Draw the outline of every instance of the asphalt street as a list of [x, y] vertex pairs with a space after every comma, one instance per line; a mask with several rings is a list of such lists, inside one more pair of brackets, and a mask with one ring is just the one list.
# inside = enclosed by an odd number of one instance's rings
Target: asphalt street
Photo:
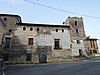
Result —
[[0, 75], [100, 75], [100, 60], [84, 60], [84, 61], [69, 63], [64, 63], [50, 64], [37, 64], [23, 65], [13, 65], [7, 66], [5, 70], [0, 71]]

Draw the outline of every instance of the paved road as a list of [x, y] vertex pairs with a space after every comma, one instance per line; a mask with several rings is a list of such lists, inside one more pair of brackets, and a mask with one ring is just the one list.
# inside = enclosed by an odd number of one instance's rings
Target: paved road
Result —
[[3, 71], [0, 71], [0, 75], [100, 75], [100, 60], [85, 60], [85, 61], [70, 63], [65, 63], [51, 64], [43, 64], [33, 65], [35, 64], [31, 65], [23, 65], [9, 66]]

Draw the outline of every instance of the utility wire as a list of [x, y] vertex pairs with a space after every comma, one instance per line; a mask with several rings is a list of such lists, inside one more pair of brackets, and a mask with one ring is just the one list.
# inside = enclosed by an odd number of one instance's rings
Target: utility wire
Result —
[[46, 5], [38, 3], [32, 1], [26, 0], [23, 1], [34, 4], [45, 7], [56, 10], [69, 13], [79, 15], [92, 18], [99, 19], [100, 19], [100, 17], [98, 17], [87, 15], [78, 13], [65, 10], [53, 7]]

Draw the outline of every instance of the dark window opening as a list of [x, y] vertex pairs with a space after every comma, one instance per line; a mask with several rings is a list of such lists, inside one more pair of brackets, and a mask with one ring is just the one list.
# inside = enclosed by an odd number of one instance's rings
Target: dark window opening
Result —
[[33, 45], [33, 38], [28, 38], [28, 45]]
[[70, 48], [72, 48], [72, 44], [70, 44]]
[[32, 54], [27, 54], [26, 57], [26, 61], [31, 61]]
[[78, 33], [78, 29], [76, 29], [76, 33]]
[[94, 40], [93, 42], [93, 46], [96, 47], [96, 44]]
[[61, 49], [60, 46], [60, 39], [55, 39], [54, 42], [54, 49]]
[[37, 31], [39, 31], [39, 28], [37, 28]]
[[62, 29], [62, 32], [64, 32], [64, 29]]
[[77, 44], [80, 44], [80, 40], [77, 40]]
[[56, 29], [56, 32], [58, 32], [58, 29]]
[[93, 53], [97, 53], [97, 50], [93, 50]]
[[8, 61], [9, 57], [9, 54], [3, 54], [3, 59], [4, 61]]
[[77, 25], [77, 21], [75, 21], [75, 25]]
[[7, 21], [7, 18], [5, 16], [4, 21]]
[[9, 32], [12, 32], [11, 28], [10, 30], [9, 28]]
[[33, 31], [33, 28], [30, 28], [30, 31]]
[[90, 44], [92, 48], [92, 41], [90, 41]]
[[11, 37], [5, 37], [4, 48], [7, 48], [5, 49], [10, 48], [11, 42]]
[[92, 50], [90, 50], [90, 54], [92, 55]]
[[79, 49], [79, 55], [82, 56], [83, 54], [83, 53], [82, 49]]
[[23, 27], [24, 32], [26, 29], [26, 27]]

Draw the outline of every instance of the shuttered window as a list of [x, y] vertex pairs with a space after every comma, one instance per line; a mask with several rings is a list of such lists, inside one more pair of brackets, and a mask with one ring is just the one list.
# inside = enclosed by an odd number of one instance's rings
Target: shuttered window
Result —
[[28, 45], [33, 45], [34, 41], [33, 43], [34, 39], [32, 38], [28, 38]]

